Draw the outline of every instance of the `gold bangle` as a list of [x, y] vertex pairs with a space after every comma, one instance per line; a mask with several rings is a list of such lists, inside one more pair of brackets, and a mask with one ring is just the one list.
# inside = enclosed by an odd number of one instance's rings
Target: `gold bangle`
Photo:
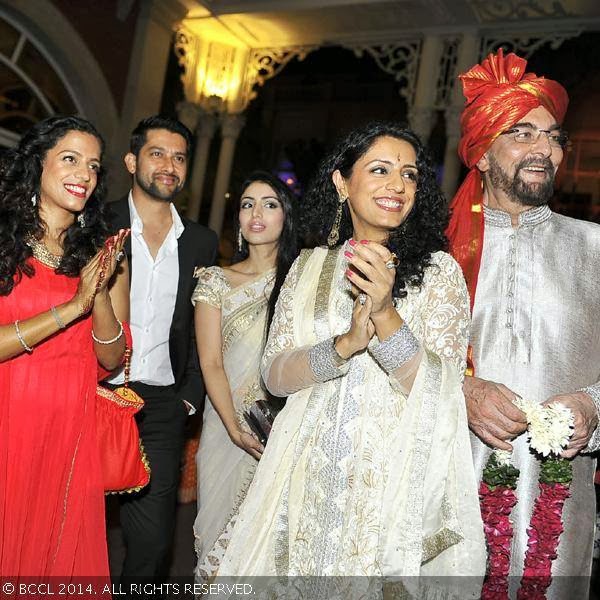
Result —
[[20, 331], [19, 324], [19, 320], [15, 320], [14, 324], [16, 335], [23, 348], [29, 353], [33, 353], [33, 348], [27, 345]]
[[108, 345], [112, 344], [116, 342], [123, 336], [124, 331], [121, 321], [117, 320], [120, 329], [117, 335], [113, 338], [109, 340], [102, 340], [96, 337], [93, 331], [93, 329], [91, 334], [94, 341], [99, 344], [104, 345]]

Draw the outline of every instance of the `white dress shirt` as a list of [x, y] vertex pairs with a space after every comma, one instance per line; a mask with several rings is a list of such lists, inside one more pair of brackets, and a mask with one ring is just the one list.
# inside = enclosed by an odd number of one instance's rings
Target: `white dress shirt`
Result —
[[[132, 255], [130, 301], [130, 324], [133, 340], [133, 350], [131, 359], [130, 380], [158, 386], [167, 386], [175, 383], [169, 352], [169, 336], [175, 305], [179, 278], [178, 239], [185, 228], [172, 202], [170, 206], [173, 223], [154, 260], [143, 236], [143, 223], [136, 210], [131, 191], [129, 197], [129, 208], [131, 220], [131, 245]], [[114, 384], [122, 384], [124, 380], [123, 372], [108, 380]]]

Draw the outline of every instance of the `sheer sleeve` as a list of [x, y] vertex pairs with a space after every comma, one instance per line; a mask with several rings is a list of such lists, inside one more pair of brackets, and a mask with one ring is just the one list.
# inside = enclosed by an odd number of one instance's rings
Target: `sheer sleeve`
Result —
[[216, 266], [211, 266], [200, 269], [197, 283], [191, 299], [194, 306], [198, 301], [220, 309], [223, 295], [230, 287], [221, 268]]
[[470, 323], [469, 298], [462, 271], [454, 259], [446, 253], [439, 253], [430, 267], [423, 281], [424, 297], [421, 309], [421, 319], [424, 324], [423, 338], [421, 343], [416, 339], [406, 324], [386, 340], [376, 345], [370, 350], [374, 357], [388, 373], [393, 387], [404, 394], [410, 393], [424, 352], [429, 351], [455, 364], [462, 379], [466, 366], [466, 356]]
[[280, 291], [274, 315], [262, 360], [261, 373], [267, 389], [276, 396], [287, 396], [295, 392], [344, 374], [349, 369], [346, 361], [338, 365], [339, 358], [333, 347], [333, 338], [320, 342], [313, 346], [296, 346], [294, 331], [294, 301], [296, 288], [300, 274], [300, 257], [293, 264]]

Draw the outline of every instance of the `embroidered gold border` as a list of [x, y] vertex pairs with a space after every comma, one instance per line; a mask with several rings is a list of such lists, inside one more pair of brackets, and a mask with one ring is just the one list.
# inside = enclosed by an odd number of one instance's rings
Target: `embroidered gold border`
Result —
[[114, 390], [107, 389], [101, 386], [97, 386], [96, 393], [99, 395], [116, 404], [123, 407], [129, 407], [140, 408], [144, 405], [144, 401], [132, 390], [130, 388], [120, 387]]
[[[326, 338], [329, 334], [329, 325], [327, 316], [330, 292], [333, 286], [333, 276], [338, 256], [338, 250], [330, 250], [325, 257], [321, 266], [315, 301], [313, 322], [316, 339]], [[275, 569], [278, 576], [287, 576], [290, 566], [289, 562], [290, 556], [288, 511], [290, 482], [288, 478], [283, 490], [281, 504], [275, 527], [275, 538], [273, 550]], [[314, 430], [316, 420], [326, 399], [327, 393], [323, 386], [314, 386], [308, 399], [302, 422], [295, 445], [291, 472], [295, 469], [300, 456]], [[301, 251], [299, 262], [298, 285], [301, 280], [302, 273], [309, 259], [314, 256], [314, 251], [310, 249]], [[317, 322], [322, 320], [322, 327], [318, 327]]]
[[329, 329], [328, 308], [331, 294], [333, 287], [333, 277], [339, 252], [339, 249], [328, 250], [323, 262], [320, 276], [317, 288], [315, 303], [314, 319], [315, 335], [318, 341], [325, 339], [330, 335]]
[[223, 353], [229, 348], [233, 340], [244, 333], [255, 323], [257, 319], [261, 317], [267, 305], [267, 300], [264, 298], [259, 298], [258, 300], [250, 303], [242, 308], [232, 317], [228, 321], [223, 328]]

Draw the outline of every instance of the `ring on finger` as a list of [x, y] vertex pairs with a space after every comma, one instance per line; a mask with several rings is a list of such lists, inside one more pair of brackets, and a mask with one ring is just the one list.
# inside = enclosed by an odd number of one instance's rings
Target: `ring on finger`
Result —
[[122, 250], [117, 254], [116, 258], [117, 262], [120, 262], [125, 256], [124, 250], [123, 252]]
[[399, 264], [399, 260], [395, 253], [391, 253], [390, 257], [389, 258], [385, 263], [385, 267], [388, 269], [395, 269]]
[[366, 302], [367, 296], [366, 294], [361, 292], [361, 293], [358, 294], [357, 298], [360, 305], [364, 305]]

